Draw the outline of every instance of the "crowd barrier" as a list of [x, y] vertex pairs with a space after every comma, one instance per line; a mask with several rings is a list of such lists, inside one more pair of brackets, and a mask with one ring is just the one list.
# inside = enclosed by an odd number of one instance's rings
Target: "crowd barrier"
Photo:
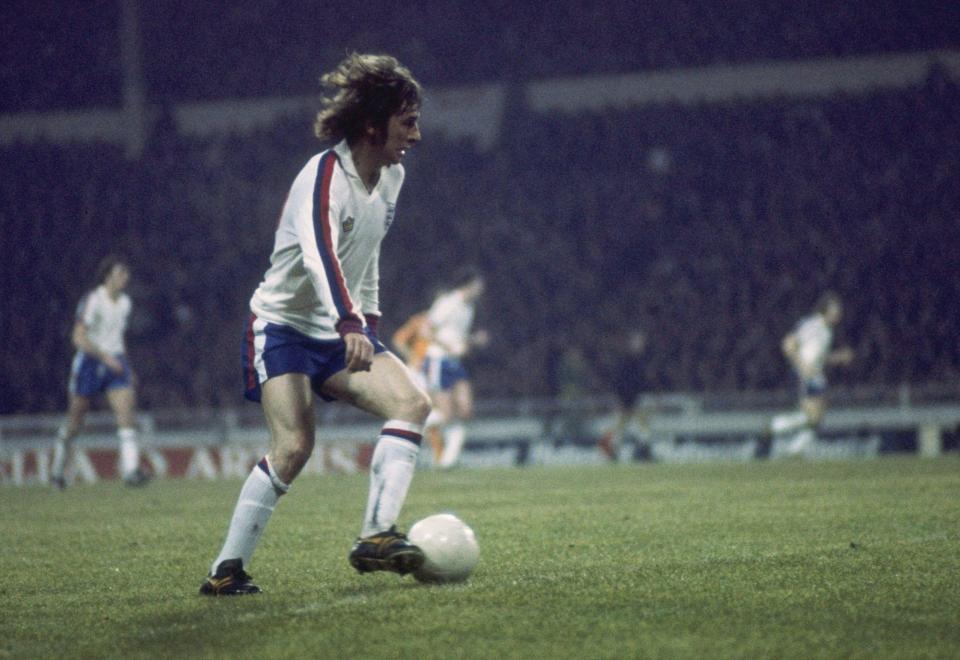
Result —
[[[478, 416], [468, 424], [466, 444], [458, 466], [465, 468], [600, 464], [611, 460], [597, 448], [597, 440], [614, 422], [611, 402], [602, 398], [571, 402], [523, 401], [478, 404]], [[786, 455], [786, 441], [764, 442], [763, 430], [775, 410], [704, 410], [698, 398], [675, 394], [646, 400], [647, 423], [631, 422], [618, 458], [623, 462], [689, 462], [776, 459]], [[268, 448], [268, 436], [259, 407], [226, 410], [182, 410], [140, 414], [143, 466], [159, 478], [209, 479], [243, 477]], [[833, 408], [827, 413], [817, 439], [803, 454], [808, 459], [868, 457], [897, 452], [910, 452], [933, 457], [954, 446], [960, 422], [960, 402], [944, 402], [922, 405], [903, 402]], [[61, 416], [40, 415], [0, 417], [0, 484], [16, 486], [48, 483], [54, 438]], [[315, 453], [303, 471], [307, 474], [353, 473], [366, 470], [379, 427], [378, 420], [341, 407], [326, 407], [319, 417]], [[110, 413], [92, 413], [83, 434], [76, 441], [70, 477], [75, 483], [117, 479], [117, 442]], [[419, 457], [423, 468], [430, 468], [430, 452], [425, 449]]]

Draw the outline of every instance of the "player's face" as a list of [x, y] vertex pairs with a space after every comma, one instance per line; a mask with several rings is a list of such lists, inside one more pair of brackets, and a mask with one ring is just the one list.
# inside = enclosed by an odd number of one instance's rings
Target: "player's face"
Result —
[[464, 289], [464, 295], [470, 300], [474, 300], [480, 297], [484, 293], [485, 284], [482, 278], [474, 278]]
[[827, 306], [824, 315], [825, 322], [829, 325], [832, 326], [836, 325], [842, 317], [842, 308], [839, 303], [834, 303]]
[[107, 287], [115, 291], [122, 291], [126, 286], [130, 278], [130, 272], [128, 268], [122, 264], [115, 264], [107, 278], [106, 283]]
[[407, 150], [413, 147], [421, 138], [419, 123], [420, 114], [419, 110], [411, 110], [391, 116], [388, 122], [386, 139], [383, 148], [384, 160], [390, 164], [397, 164], [401, 162]]

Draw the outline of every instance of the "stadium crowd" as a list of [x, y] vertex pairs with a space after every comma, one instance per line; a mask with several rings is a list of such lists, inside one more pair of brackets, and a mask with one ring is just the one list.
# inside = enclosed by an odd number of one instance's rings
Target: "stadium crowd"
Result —
[[[895, 385], [907, 381], [956, 381], [960, 373], [960, 285], [955, 266], [960, 247], [960, 189], [955, 185], [960, 134], [960, 89], [942, 71], [934, 70], [924, 86], [863, 96], [807, 100], [740, 101], [698, 106], [650, 107], [550, 118], [510, 107], [500, 147], [482, 153], [472, 143], [430, 136], [409, 156], [407, 181], [381, 264], [385, 335], [429, 302], [453, 264], [476, 263], [487, 275], [489, 287], [478, 322], [490, 330], [494, 343], [473, 361], [478, 393], [490, 397], [557, 393], [563, 353], [582, 352], [594, 364], [602, 362], [605, 340], [623, 324], [641, 324], [649, 337], [646, 379], [652, 390], [715, 391], [785, 387], [791, 382], [778, 340], [828, 287], [837, 290], [847, 302], [838, 340], [858, 352], [854, 364], [836, 376], [843, 383]], [[0, 413], [51, 412], [63, 409], [73, 308], [89, 284], [95, 262], [107, 251], [121, 252], [130, 258], [135, 309], [128, 340], [145, 408], [240, 405], [238, 346], [248, 298], [264, 269], [287, 185], [306, 158], [318, 150], [307, 121], [291, 120], [255, 134], [188, 140], [168, 130], [157, 135], [140, 161], [128, 161], [119, 148], [102, 145], [23, 145], [2, 150], [7, 175], [0, 180], [0, 222], [5, 245], [0, 275], [3, 294]]]

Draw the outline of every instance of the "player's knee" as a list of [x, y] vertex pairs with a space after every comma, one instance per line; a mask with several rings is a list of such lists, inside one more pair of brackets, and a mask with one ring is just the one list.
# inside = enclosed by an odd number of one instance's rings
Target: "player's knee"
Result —
[[121, 412], [116, 415], [117, 423], [118, 428], [137, 428], [137, 422], [136, 415], [131, 411], [124, 411], [126, 412]]
[[283, 470], [278, 465], [278, 471], [285, 474], [291, 469], [298, 472], [311, 456], [314, 446], [314, 434], [300, 429], [299, 431], [287, 431], [279, 433], [274, 439], [275, 449], [274, 453], [278, 463], [283, 463]]
[[426, 393], [418, 389], [411, 389], [407, 394], [398, 401], [398, 411], [402, 417], [418, 424], [423, 424], [431, 412], [432, 406], [430, 398]]

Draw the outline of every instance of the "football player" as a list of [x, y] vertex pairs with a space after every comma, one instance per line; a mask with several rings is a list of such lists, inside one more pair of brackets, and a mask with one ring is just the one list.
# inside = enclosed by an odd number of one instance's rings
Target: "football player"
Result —
[[380, 244], [394, 219], [394, 208], [403, 182], [405, 153], [420, 141], [421, 87], [406, 68], [391, 56], [352, 54], [321, 79], [334, 93], [325, 99], [315, 125], [316, 137], [336, 144], [310, 159], [293, 181], [276, 232], [270, 267], [252, 297], [243, 356], [246, 397], [262, 404], [270, 434], [270, 450], [253, 468], [241, 490], [224, 543], [199, 591], [210, 596], [259, 593], [246, 570], [267, 522], [312, 453], [315, 440], [315, 394], [326, 400], [340, 400], [385, 419], [371, 458], [369, 492], [360, 535], [349, 554], [349, 562], [359, 572], [386, 570], [404, 574], [417, 570], [424, 560], [423, 552], [394, 527], [413, 475], [424, 423], [430, 409], [429, 398], [400, 360], [378, 341]]
[[67, 418], [57, 433], [51, 469], [51, 483], [61, 489], [67, 487], [66, 472], [74, 439], [81, 431], [85, 417], [95, 397], [104, 394], [116, 418], [120, 452], [120, 475], [128, 486], [142, 486], [151, 478], [140, 467], [140, 453], [136, 423], [136, 401], [133, 375], [126, 354], [124, 337], [132, 301], [124, 291], [130, 279], [130, 271], [126, 263], [116, 256], [110, 255], [101, 260], [96, 272], [97, 286], [85, 295], [79, 304], [71, 336], [76, 352], [71, 367], [68, 390], [69, 398]]
[[485, 284], [481, 275], [473, 268], [465, 268], [455, 276], [451, 287], [437, 297], [427, 314], [427, 322], [430, 341], [423, 364], [423, 370], [433, 403], [433, 411], [427, 422], [429, 433], [438, 428], [442, 434], [443, 448], [438, 461], [439, 467], [446, 469], [456, 465], [465, 440], [466, 430], [465, 424], [473, 415], [473, 390], [462, 360], [472, 349], [488, 345], [489, 337], [485, 330], [472, 331], [476, 303], [483, 293]]
[[774, 417], [769, 430], [773, 436], [793, 436], [787, 450], [789, 455], [799, 455], [810, 445], [816, 436], [816, 430], [822, 420], [826, 406], [826, 382], [825, 371], [827, 366], [849, 364], [853, 358], [853, 351], [848, 348], [832, 350], [833, 330], [842, 317], [842, 302], [837, 294], [829, 292], [822, 295], [813, 314], [801, 320], [794, 329], [783, 338], [781, 348], [797, 376], [800, 385], [800, 401], [799, 410]]

